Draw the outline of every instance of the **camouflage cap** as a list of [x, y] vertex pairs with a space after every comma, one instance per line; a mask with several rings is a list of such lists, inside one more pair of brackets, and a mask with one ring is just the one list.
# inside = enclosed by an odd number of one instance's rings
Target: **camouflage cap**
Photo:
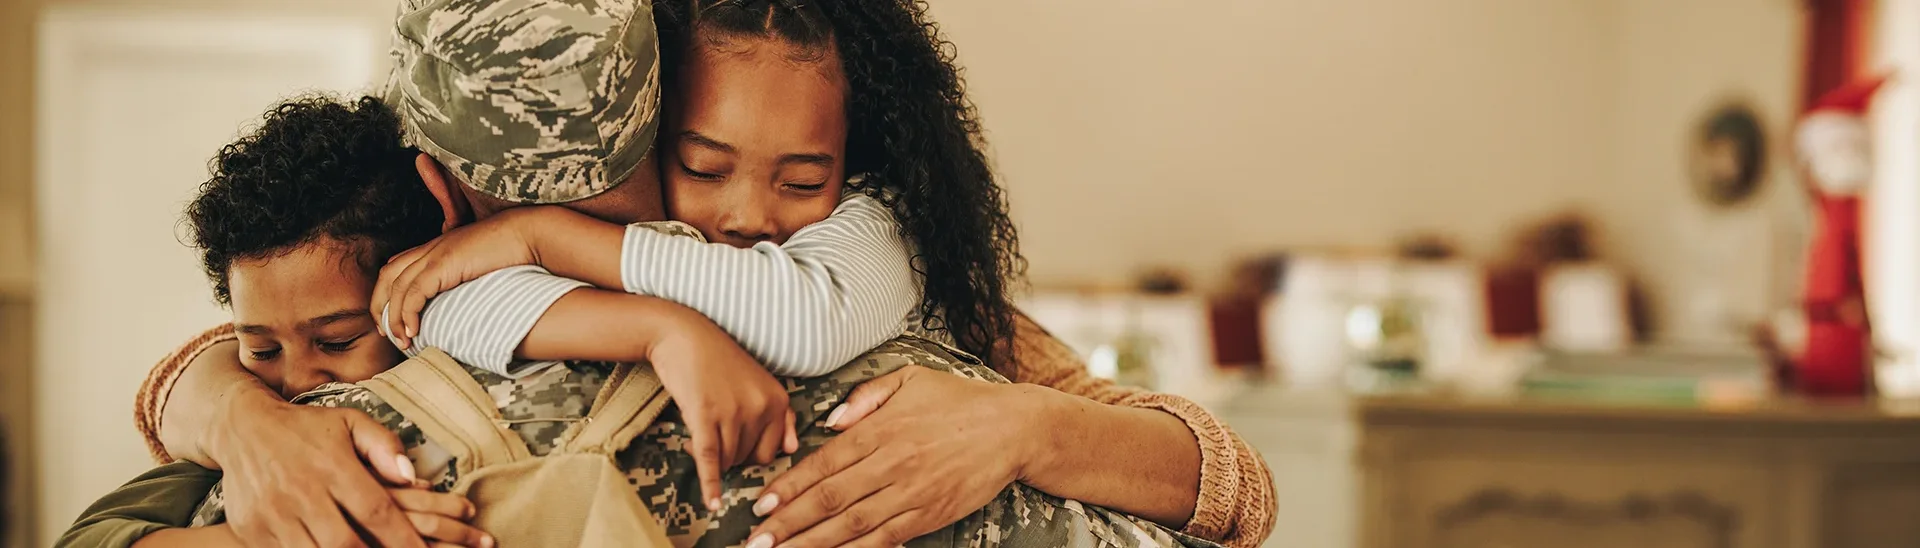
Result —
[[540, 204], [573, 201], [596, 195], [622, 183], [648, 155], [657, 132], [660, 97], [657, 43], [650, 0], [402, 0], [391, 52], [395, 64], [384, 95], [403, 121], [409, 142], [432, 156], [473, 189], [502, 200]]

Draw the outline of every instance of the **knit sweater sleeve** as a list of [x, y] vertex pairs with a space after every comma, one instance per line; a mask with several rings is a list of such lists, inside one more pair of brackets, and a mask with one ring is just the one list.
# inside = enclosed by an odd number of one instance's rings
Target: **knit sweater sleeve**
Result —
[[1264, 459], [1214, 415], [1186, 398], [1119, 385], [1091, 375], [1082, 358], [1023, 314], [1017, 320], [1013, 347], [1017, 365], [1013, 381], [1043, 385], [1106, 404], [1162, 411], [1181, 419], [1193, 432], [1202, 455], [1199, 495], [1193, 515], [1181, 532], [1220, 543], [1231, 548], [1252, 548], [1260, 545], [1269, 534], [1277, 513], [1273, 480]]
[[159, 437], [162, 414], [171, 391], [183, 370], [208, 349], [222, 342], [237, 340], [237, 336], [230, 324], [223, 324], [204, 332], [171, 353], [151, 370], [137, 392], [134, 407], [135, 426], [143, 437], [151, 455], [159, 465], [175, 461], [167, 452]]

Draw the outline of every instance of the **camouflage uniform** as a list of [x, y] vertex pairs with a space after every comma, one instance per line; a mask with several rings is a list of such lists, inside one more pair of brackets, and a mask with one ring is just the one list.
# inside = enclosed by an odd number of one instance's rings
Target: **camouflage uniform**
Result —
[[[675, 546], [743, 547], [752, 528], [761, 521], [750, 510], [766, 483], [829, 441], [837, 433], [823, 426], [824, 417], [858, 384], [906, 366], [921, 366], [985, 382], [1006, 383], [1004, 378], [965, 354], [925, 339], [905, 336], [882, 345], [831, 375], [809, 379], [783, 379], [800, 425], [801, 450], [767, 465], [738, 467], [723, 476], [722, 511], [711, 514], [701, 502], [693, 458], [683, 450], [691, 441], [676, 409], [670, 407], [656, 424], [617, 456], [642, 499], [662, 522]], [[1136, 517], [1047, 495], [1022, 484], [1013, 484], [983, 508], [945, 528], [907, 543], [913, 547], [1076, 546], [1216, 546], [1209, 542], [1181, 534]], [[498, 400], [502, 415], [537, 454], [548, 452], [570, 419], [584, 416], [612, 364], [574, 361], [515, 381], [471, 367], [466, 369]], [[359, 385], [330, 384], [300, 397], [298, 401], [311, 405], [360, 409], [398, 433], [411, 455], [435, 452], [418, 427]], [[218, 523], [224, 519], [222, 489], [217, 486], [195, 515], [195, 526]], [[442, 491], [453, 486], [455, 467], [444, 465], [442, 474], [427, 479]]]

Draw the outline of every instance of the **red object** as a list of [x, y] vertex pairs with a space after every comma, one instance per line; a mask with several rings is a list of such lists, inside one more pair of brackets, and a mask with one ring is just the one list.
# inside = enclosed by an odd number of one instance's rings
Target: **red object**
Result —
[[1805, 0], [1805, 45], [1802, 104], [1810, 109], [1816, 102], [1830, 91], [1858, 77], [1863, 63], [1862, 42], [1865, 36], [1864, 27], [1869, 7], [1863, 0]]
[[[1864, 395], [1868, 390], [1871, 340], [1864, 299], [1860, 231], [1861, 198], [1853, 191], [1829, 191], [1820, 184], [1833, 181], [1813, 181], [1817, 175], [1810, 169], [1806, 175], [1819, 218], [1808, 254], [1803, 306], [1808, 326], [1808, 339], [1794, 380], [1802, 393], [1818, 395]], [[1811, 105], [1803, 120], [1816, 115], [1863, 117], [1873, 93], [1886, 79], [1881, 77], [1848, 82], [1825, 94]], [[1803, 155], [1824, 153], [1820, 150], [1801, 150]]]
[[1860, 79], [1837, 86], [1810, 104], [1806, 110], [1807, 115], [1826, 112], [1842, 114], [1858, 117], [1866, 113], [1874, 95], [1889, 78], [1887, 74]]
[[1540, 281], [1539, 271], [1529, 268], [1509, 268], [1488, 271], [1486, 281], [1486, 296], [1488, 304], [1488, 332], [1496, 339], [1526, 339], [1538, 336], [1541, 331], [1539, 295]]
[[[1867, 391], [1870, 366], [1870, 331], [1865, 311], [1860, 240], [1860, 198], [1853, 194], [1834, 194], [1823, 190], [1810, 171], [1804, 174], [1818, 217], [1808, 257], [1803, 308], [1809, 326], [1806, 347], [1797, 362], [1795, 383], [1800, 392], [1821, 395], [1861, 395]], [[1802, 100], [1806, 117], [1825, 112], [1860, 117], [1883, 79], [1859, 79], [1864, 64], [1863, 45], [1871, 5], [1864, 0], [1803, 0], [1806, 8]]]
[[1264, 356], [1261, 341], [1260, 303], [1257, 299], [1217, 299], [1209, 307], [1216, 365], [1227, 366], [1263, 366]]
[[1867, 387], [1869, 332], [1865, 314], [1858, 228], [1859, 224], [1860, 199], [1856, 196], [1819, 196], [1820, 222], [1809, 253], [1804, 306], [1809, 332], [1796, 381], [1802, 393], [1821, 395], [1863, 395]]

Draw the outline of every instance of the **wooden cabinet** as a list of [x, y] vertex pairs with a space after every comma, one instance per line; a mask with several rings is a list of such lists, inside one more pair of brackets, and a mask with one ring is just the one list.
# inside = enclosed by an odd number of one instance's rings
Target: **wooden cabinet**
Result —
[[[1902, 402], [1815, 405], [1780, 402], [1735, 408], [1645, 407], [1466, 399], [1445, 397], [1345, 398], [1266, 391], [1222, 407], [1230, 422], [1263, 453], [1275, 471], [1283, 511], [1269, 546], [1400, 548], [1598, 547], [1673, 548], [1855, 548], [1920, 546], [1920, 411]], [[1351, 445], [1306, 443], [1316, 433], [1351, 432]]]
[[1278, 490], [1275, 532], [1263, 546], [1270, 548], [1349, 548], [1357, 545], [1355, 508], [1359, 491], [1353, 459], [1356, 431], [1345, 399], [1322, 393], [1283, 394], [1276, 390], [1248, 394], [1224, 405], [1214, 406], [1238, 434], [1263, 455], [1271, 470]]

